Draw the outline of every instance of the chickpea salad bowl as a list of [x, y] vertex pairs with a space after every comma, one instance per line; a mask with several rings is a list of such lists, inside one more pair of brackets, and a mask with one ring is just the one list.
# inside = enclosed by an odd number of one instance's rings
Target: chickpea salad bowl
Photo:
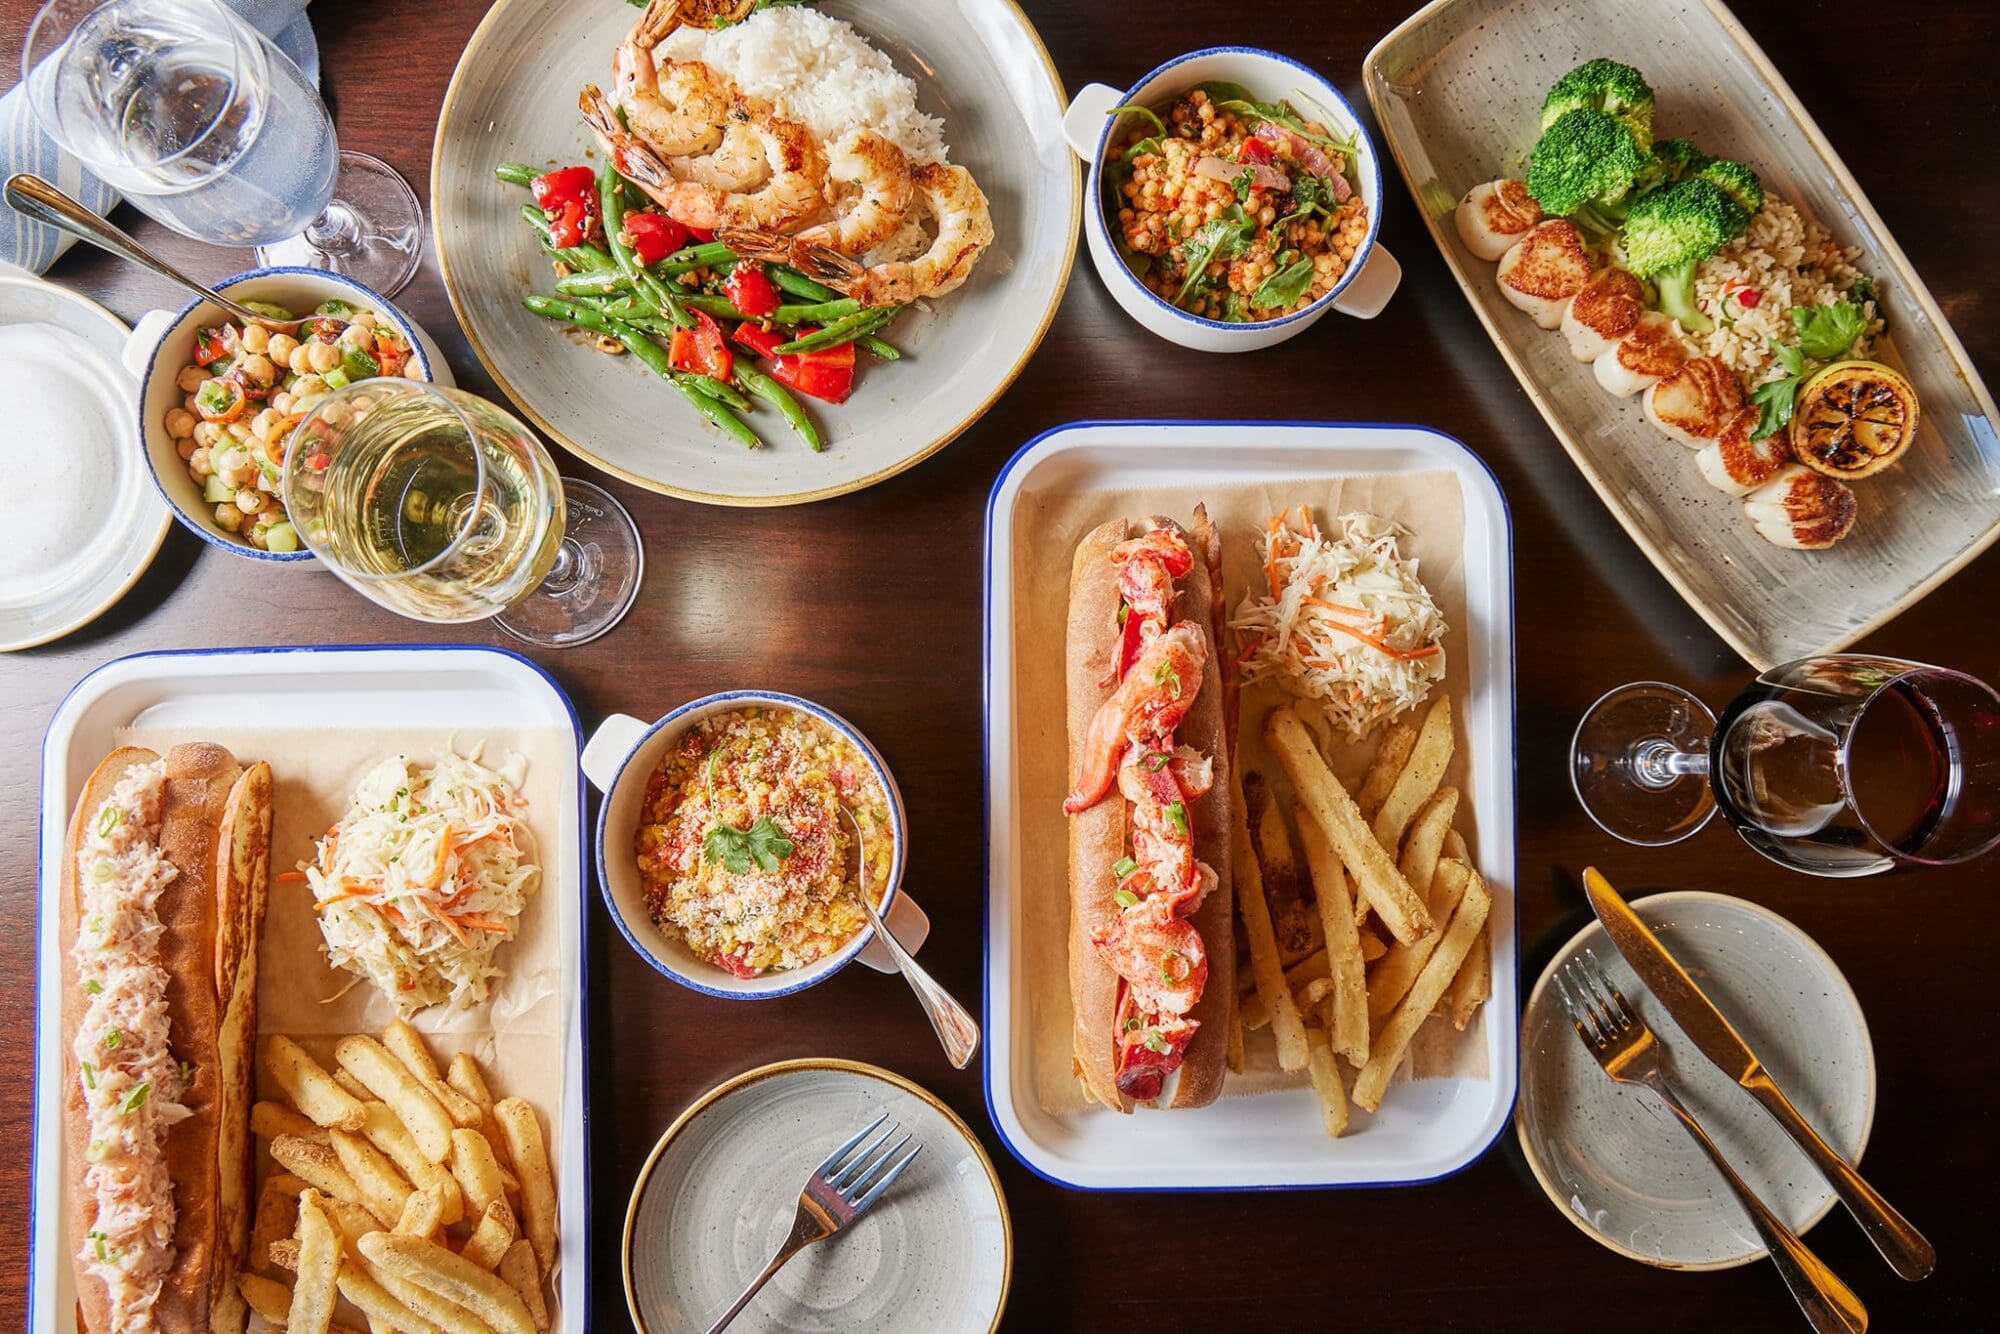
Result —
[[358, 379], [391, 376], [450, 383], [429, 339], [381, 296], [339, 275], [308, 269], [261, 269], [218, 283], [215, 289], [278, 320], [303, 320], [295, 334], [278, 333], [197, 300], [175, 314], [157, 310], [137, 322], [125, 361], [141, 378], [140, 428], [154, 480], [181, 522], [210, 544], [259, 560], [311, 560], [286, 515], [282, 498], [283, 469], [293, 427], [320, 397]]

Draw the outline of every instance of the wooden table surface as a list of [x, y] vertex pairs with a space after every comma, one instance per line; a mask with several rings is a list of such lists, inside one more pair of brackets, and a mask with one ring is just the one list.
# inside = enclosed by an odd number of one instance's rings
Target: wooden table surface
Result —
[[[1979, 1040], [1993, 1033], [1991, 880], [1999, 864], [1852, 883], [1812, 880], [1766, 863], [1719, 823], [1669, 853], [1626, 847], [1601, 834], [1576, 806], [1562, 772], [1573, 721], [1604, 689], [1640, 677], [1682, 681], [1719, 707], [1751, 674], [1636, 552], [1569, 462], [1480, 330], [1392, 172], [1383, 235], [1406, 267], [1403, 289], [1373, 325], [1332, 318], [1285, 346], [1238, 360], [1208, 359], [1141, 334], [1113, 305], [1081, 252], [1059, 319], [1023, 376], [978, 424], [930, 461], [864, 493], [784, 512], [706, 508], [612, 483], [644, 529], [649, 571], [638, 608], [614, 634], [584, 649], [540, 655], [589, 724], [612, 710], [650, 717], [712, 689], [758, 685], [806, 694], [857, 720], [890, 758], [911, 806], [911, 886], [934, 918], [923, 960], [962, 998], [980, 995], [982, 881], [980, 621], [983, 507], [996, 472], [1022, 441], [1062, 421], [1123, 414], [1419, 421], [1458, 436], [1494, 466], [1513, 508], [1518, 609], [1521, 941], [1525, 984], [1586, 914], [1576, 876], [1592, 861], [1627, 889], [1698, 887], [1751, 897], [1799, 923], [1829, 951], [1857, 990], [1873, 1031], [1880, 1083], [1868, 1175], [1937, 1244], [1939, 1274], [1920, 1286], [1898, 1281], [1838, 1213], [1810, 1237], [1887, 1328], [1981, 1325], [1978, 1272], [1990, 1272], [1998, 1081]], [[619, 939], [591, 890], [594, 1303], [601, 1328], [624, 1325], [616, 1248], [630, 1181], [662, 1128], [690, 1100], [723, 1078], [772, 1059], [829, 1054], [887, 1065], [938, 1092], [978, 1131], [1001, 1172], [1016, 1227], [1011, 1329], [1290, 1327], [1669, 1330], [1797, 1327], [1794, 1307], [1768, 1265], [1698, 1276], [1667, 1273], [1616, 1258], [1562, 1219], [1533, 1182], [1511, 1132], [1464, 1174], [1416, 1189], [1231, 1195], [1089, 1195], [1050, 1186], [1020, 1167], [993, 1135], [976, 1070], [952, 1072], [901, 983], [855, 968], [800, 997], [750, 1006], [707, 999], [663, 981]], [[1851, 0], [1795, 0], [1740, 10], [1923, 273], [1977, 364], [2000, 356], [2000, 250], [1993, 243], [2000, 12], [1977, 0], [1902, 7]], [[107, 617], [62, 641], [0, 662], [0, 1027], [16, 1036], [0, 1046], [0, 1328], [22, 1319], [33, 1072], [36, 797], [41, 736], [50, 713], [77, 677], [140, 650], [239, 645], [495, 640], [490, 628], [430, 629], [393, 617], [326, 576], [271, 579], [260, 566], [210, 551], [176, 526], [149, 575]], [[1279, 1], [1242, 9], [1171, 0], [1144, 6], [1028, 2], [1067, 86], [1128, 81], [1173, 54], [1226, 39], [1274, 47], [1326, 71], [1360, 107], [1362, 57], [1406, 12], [1409, 0]], [[482, 3], [439, 0], [429, 4], [315, 5], [329, 97], [343, 144], [383, 156], [423, 192], [437, 102]], [[1863, 646], [2000, 678], [2000, 552], [1991, 552]], [[156, 279], [79, 246], [50, 275], [130, 317], [180, 298]], [[398, 303], [438, 338], [463, 387], [490, 391], [427, 258]], [[249, 262], [172, 236], [127, 211], [120, 218], [198, 274], [220, 277]], [[0, 51], [16, 51], [35, 0], [0, 0]]]

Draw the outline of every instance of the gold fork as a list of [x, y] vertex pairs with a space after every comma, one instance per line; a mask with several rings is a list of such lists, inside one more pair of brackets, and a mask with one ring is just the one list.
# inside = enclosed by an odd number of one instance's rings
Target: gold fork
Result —
[[1748, 1187], [1666, 1081], [1660, 1047], [1654, 1033], [1604, 975], [1592, 952], [1586, 949], [1584, 959], [1571, 959], [1554, 980], [1579, 1038], [1612, 1080], [1649, 1088], [1670, 1109], [1713, 1162], [1766, 1245], [1771, 1258], [1813, 1328], [1825, 1334], [1859, 1334], [1867, 1329], [1868, 1314], [1856, 1296]]

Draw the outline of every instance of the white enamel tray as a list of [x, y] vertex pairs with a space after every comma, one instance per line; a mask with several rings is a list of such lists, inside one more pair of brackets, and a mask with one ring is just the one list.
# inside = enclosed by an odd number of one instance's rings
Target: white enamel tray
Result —
[[[989, 1110], [1003, 1142], [1030, 1170], [1063, 1186], [1112, 1190], [1220, 1190], [1417, 1184], [1457, 1172], [1480, 1156], [1505, 1128], [1515, 1098], [1518, 1046], [1515, 919], [1515, 744], [1511, 528], [1504, 498], [1484, 463], [1451, 437], [1416, 426], [1238, 422], [1101, 422], [1063, 426], [1028, 443], [1003, 470], [989, 501], [986, 575], [986, 735], [989, 876], [985, 926], [985, 1087]], [[1333, 1141], [1323, 1133], [1314, 1096], [1306, 1089], [1221, 1099], [1204, 1109], [1122, 1115], [1098, 1107], [1058, 1117], [1042, 1108], [1032, 1078], [1030, 990], [1023, 975], [1024, 927], [1017, 877], [1023, 837], [1051, 835], [1020, 803], [1016, 737], [1043, 725], [1017, 716], [1014, 628], [1015, 510], [1045, 494], [1300, 480], [1437, 470], [1455, 473], [1463, 500], [1468, 652], [1457, 666], [1470, 686], [1461, 724], [1479, 811], [1478, 861], [1494, 888], [1493, 991], [1484, 1023], [1488, 1077], [1397, 1081], [1365, 1128]]]
[[[276, 734], [306, 726], [388, 728], [559, 728], [578, 736], [577, 717], [562, 690], [527, 659], [494, 648], [364, 648], [242, 649], [142, 654], [113, 661], [83, 679], [56, 710], [44, 739], [42, 776], [34, 1136], [34, 1205], [30, 1224], [29, 1329], [52, 1330], [72, 1325], [75, 1295], [67, 1236], [61, 1113], [60, 960], [53, 907], [70, 810], [89, 775], [125, 727], [269, 728]], [[562, 797], [541, 831], [555, 835], [541, 856], [546, 878], [542, 893], [558, 896], [567, 999], [557, 1177], [562, 1262], [557, 1282], [565, 1329], [589, 1328], [589, 1264], [584, 899], [581, 781], [573, 762], [557, 779]]]

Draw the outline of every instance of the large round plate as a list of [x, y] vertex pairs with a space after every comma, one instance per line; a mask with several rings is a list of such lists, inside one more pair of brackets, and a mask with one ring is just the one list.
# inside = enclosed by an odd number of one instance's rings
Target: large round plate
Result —
[[0, 652], [42, 644], [90, 622], [125, 595], [156, 555], [173, 520], [150, 480], [130, 420], [137, 387], [119, 359], [129, 330], [114, 315], [89, 300], [40, 279], [0, 276], [0, 382], [10, 415], [9, 439], [0, 448]]
[[[1770, 1116], [1694, 1048], [1594, 921], [1559, 949], [1532, 992], [1523, 1014], [1517, 1131], [1528, 1162], [1552, 1202], [1576, 1226], [1613, 1251], [1658, 1267], [1695, 1270], [1730, 1268], [1762, 1258], [1767, 1252], [1715, 1169], [1682, 1127], [1649, 1091], [1611, 1082], [1579, 1041], [1550, 978], [1567, 962], [1588, 951], [1659, 1036], [1673, 1085], [1746, 1182], [1796, 1233], [1805, 1233], [1836, 1201], [1830, 1187]], [[1857, 1162], [1872, 1126], [1876, 1089], [1874, 1053], [1859, 1003], [1832, 959], [1791, 922], [1752, 903], [1709, 892], [1659, 893], [1631, 906], [1743, 1036], [1781, 1087], [1835, 1149]]]
[[550, 291], [550, 269], [518, 212], [527, 194], [493, 179], [493, 165], [510, 159], [536, 164], [596, 160], [596, 147], [577, 117], [576, 94], [585, 82], [610, 87], [610, 58], [636, 10], [611, 0], [498, 0], [469, 41], [445, 96], [434, 148], [430, 193], [436, 248], [448, 293], [475, 352], [518, 409], [574, 454], [636, 485], [694, 500], [733, 505], [784, 505], [833, 496], [868, 486], [913, 465], [949, 442], [981, 415], [1021, 370], [1051, 322], [1071, 269], [1083, 202], [1078, 166], [1060, 134], [1063, 88], [1039, 36], [1011, 0], [845, 0], [830, 7], [917, 82], [922, 109], [943, 117], [952, 160], [974, 172], [990, 202], [997, 236], [966, 285], [925, 310], [909, 311], [889, 330], [906, 359], [865, 369], [847, 404], [808, 402], [829, 447], [811, 455], [768, 407], [750, 418], [769, 447], [748, 452], [707, 424], [674, 392], [629, 359], [600, 355], [519, 304], [528, 291]]
[[816, 1166], [836, 1147], [885, 1112], [924, 1149], [868, 1214], [843, 1233], [806, 1250], [778, 1273], [730, 1328], [744, 1332], [866, 1330], [889, 1334], [997, 1328], [1013, 1263], [1009, 1213], [991, 1162], [963, 1122], [930, 1093], [886, 1070], [846, 1060], [789, 1060], [749, 1071], [708, 1092], [673, 1123], [640, 1172], [627, 1218], [623, 1250], [625, 1286], [632, 1318], [648, 1334], [706, 1329], [775, 1253], [789, 1231], [801, 1189]]

